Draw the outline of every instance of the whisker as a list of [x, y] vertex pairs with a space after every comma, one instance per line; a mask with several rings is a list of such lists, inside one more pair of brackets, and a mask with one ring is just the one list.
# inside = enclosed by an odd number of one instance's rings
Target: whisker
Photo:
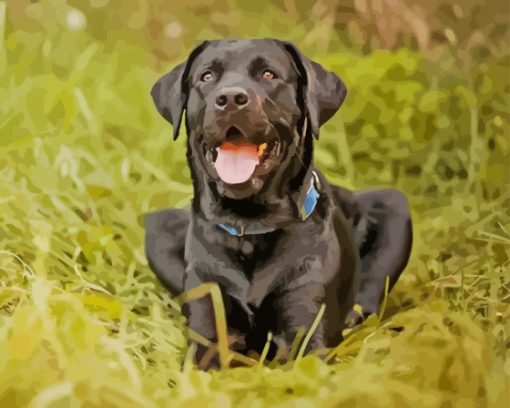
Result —
[[[306, 168], [306, 165], [299, 154], [296, 154], [296, 156], [302, 165], [303, 168]], [[278, 132], [278, 131], [276, 127], [270, 122], [268, 122], [269, 127], [273, 129], [277, 134]]]

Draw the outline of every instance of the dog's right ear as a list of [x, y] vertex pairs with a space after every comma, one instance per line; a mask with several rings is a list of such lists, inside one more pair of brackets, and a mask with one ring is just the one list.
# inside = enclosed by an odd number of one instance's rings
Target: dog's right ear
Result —
[[182, 116], [187, 102], [188, 92], [188, 86], [187, 82], [189, 71], [194, 60], [210, 42], [204, 41], [194, 48], [187, 60], [177, 66], [171, 71], [161, 77], [154, 85], [151, 91], [152, 98], [159, 112], [166, 120], [172, 124], [173, 130], [173, 135], [174, 141], [178, 137]]

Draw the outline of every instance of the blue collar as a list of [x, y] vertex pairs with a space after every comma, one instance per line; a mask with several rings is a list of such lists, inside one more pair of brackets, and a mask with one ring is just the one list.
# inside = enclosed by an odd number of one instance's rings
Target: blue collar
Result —
[[[319, 178], [316, 172], [312, 170], [312, 177], [310, 185], [305, 197], [300, 213], [300, 218], [304, 221], [312, 214], [317, 204], [320, 195], [318, 190], [320, 186]], [[239, 237], [245, 235], [253, 235], [262, 234], [274, 231], [278, 228], [276, 227], [255, 227], [249, 228], [231, 226], [226, 224], [217, 224], [217, 226], [231, 235]]]

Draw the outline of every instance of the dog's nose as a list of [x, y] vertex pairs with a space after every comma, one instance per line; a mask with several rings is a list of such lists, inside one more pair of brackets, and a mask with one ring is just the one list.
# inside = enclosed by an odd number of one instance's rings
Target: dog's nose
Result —
[[231, 107], [234, 108], [241, 108], [247, 105], [249, 101], [248, 93], [243, 89], [238, 87], [223, 88], [216, 97], [215, 102], [216, 108], [223, 109]]

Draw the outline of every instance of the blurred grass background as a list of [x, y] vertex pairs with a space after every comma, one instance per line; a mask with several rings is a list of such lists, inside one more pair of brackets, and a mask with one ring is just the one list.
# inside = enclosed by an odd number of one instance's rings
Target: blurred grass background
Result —
[[[505, 406], [509, 399], [510, 232], [509, 207], [510, 94], [509, 3], [481, 0], [409, 2], [402, 0], [278, 0], [271, 2], [193, 0], [188, 2], [89, 0], [0, 0], [0, 407], [258, 406], [389, 406], [466, 407]], [[389, 297], [384, 316], [372, 316], [335, 350], [336, 364], [327, 365], [311, 355], [289, 365], [271, 369], [263, 366], [204, 373], [191, 368], [182, 318], [176, 305], [148, 268], [143, 249], [143, 214], [160, 208], [188, 206], [192, 191], [184, 155], [185, 137], [173, 144], [168, 127], [154, 109], [148, 92], [156, 79], [182, 59], [200, 39], [267, 36], [293, 40], [306, 54], [339, 74], [348, 85], [350, 95], [339, 113], [325, 125], [316, 148], [316, 163], [332, 181], [354, 189], [396, 185], [409, 196], [415, 224], [415, 243], [410, 264]]]

